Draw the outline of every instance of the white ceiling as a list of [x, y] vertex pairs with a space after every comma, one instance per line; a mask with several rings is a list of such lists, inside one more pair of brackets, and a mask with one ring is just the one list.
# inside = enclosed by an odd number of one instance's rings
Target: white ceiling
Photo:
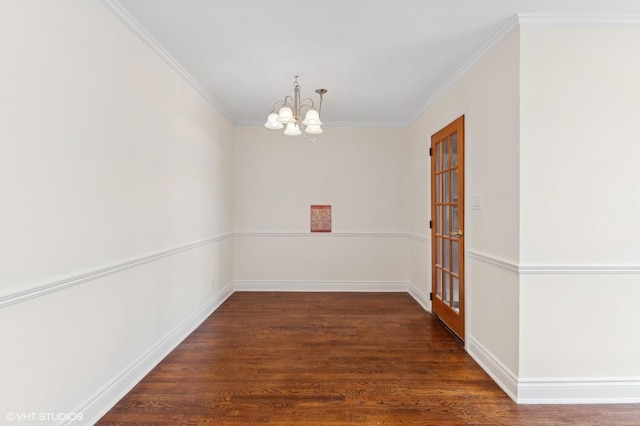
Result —
[[173, 58], [231, 121], [237, 124], [262, 124], [275, 102], [291, 94], [294, 74], [299, 76], [303, 97], [316, 97], [315, 88], [327, 88], [321, 117], [327, 125], [403, 126], [410, 124], [438, 90], [490, 40], [510, 23], [518, 13], [587, 14], [640, 14], [640, 0], [283, 0], [101, 0], [149, 42]]

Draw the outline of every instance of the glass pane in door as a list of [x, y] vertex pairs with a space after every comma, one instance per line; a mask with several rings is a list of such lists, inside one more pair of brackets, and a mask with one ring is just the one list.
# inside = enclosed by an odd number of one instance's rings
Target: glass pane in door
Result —
[[452, 248], [452, 254], [451, 271], [452, 273], [457, 274], [459, 273], [459, 264], [458, 241], [454, 240], [451, 242]]
[[444, 281], [443, 285], [444, 287], [444, 296], [443, 300], [447, 305], [451, 305], [451, 295], [449, 282], [450, 276], [446, 271], [443, 271], [443, 275]]
[[451, 205], [452, 211], [452, 231], [456, 231], [459, 229], [458, 224], [458, 209], [457, 205], [453, 205], [452, 207]]
[[449, 162], [449, 143], [448, 138], [445, 138], [442, 143], [443, 148], [443, 170], [448, 168], [450, 167]]
[[458, 163], [458, 156], [457, 137], [457, 133], [454, 133], [451, 137], [451, 147], [452, 151], [451, 158], [451, 167], [456, 167]]
[[456, 202], [458, 198], [457, 193], [458, 195], [458, 174], [456, 170], [452, 170], [452, 185], [451, 189], [452, 199], [453, 202]]
[[443, 262], [442, 267], [446, 270], [445, 272], [450, 270], [450, 241], [447, 237], [442, 240], [444, 241], [443, 250]]
[[452, 308], [457, 311], [459, 311], [459, 282], [458, 278], [454, 277], [452, 277], [452, 289], [453, 297]]
[[442, 201], [446, 203], [447, 202], [449, 202], [450, 196], [450, 172], [444, 172], [443, 177], [444, 182], [443, 183], [443, 188], [444, 188]]

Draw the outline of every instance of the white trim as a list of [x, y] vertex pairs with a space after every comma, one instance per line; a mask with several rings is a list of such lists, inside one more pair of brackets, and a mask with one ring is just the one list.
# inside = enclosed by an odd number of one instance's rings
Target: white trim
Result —
[[519, 273], [523, 275], [544, 274], [548, 274], [552, 275], [557, 274], [584, 274], [588, 275], [595, 274], [640, 274], [640, 265], [519, 265]]
[[414, 284], [410, 282], [408, 288], [408, 292], [416, 301], [426, 312], [432, 312], [432, 305], [428, 295], [421, 290], [417, 288]]
[[635, 377], [625, 378], [541, 378], [537, 379], [519, 378], [503, 364], [486, 348], [471, 336], [467, 336], [467, 351], [485, 371], [505, 392], [512, 399], [518, 404], [602, 404], [625, 403], [640, 403], [640, 378]]
[[401, 238], [408, 237], [412, 234], [403, 233], [381, 232], [236, 232], [233, 236], [240, 237], [311, 237], [316, 238], [320, 237], [325, 238], [343, 237], [380, 238], [385, 238], [389, 237], [396, 238]]
[[[502, 29], [491, 38], [470, 58], [437, 90], [430, 97], [407, 122], [357, 122], [338, 121], [327, 123], [327, 127], [378, 127], [401, 128], [409, 127], [432, 106], [434, 102], [438, 99], [477, 63], [493, 49], [496, 45], [517, 28], [523, 27], [564, 26], [602, 26], [635, 27], [640, 26], [640, 15], [634, 14], [557, 14], [532, 13], [520, 13], [513, 16]], [[152, 50], [171, 67], [189, 84], [230, 121], [237, 126], [263, 126], [263, 121], [234, 120], [231, 113], [153, 36], [118, 0], [99, 0], [103, 5]]]
[[472, 250], [468, 250], [467, 253], [469, 257], [486, 263], [494, 265], [511, 272], [519, 273], [520, 270], [519, 265], [496, 257], [480, 253]]
[[405, 292], [412, 296], [421, 307], [427, 312], [431, 312], [431, 303], [427, 294], [416, 287], [413, 283], [404, 281], [322, 281], [310, 280], [298, 281], [274, 280], [270, 281], [262, 280], [243, 280], [233, 282], [234, 291], [267, 291], [284, 292], [288, 291], [293, 292]]
[[482, 59], [500, 42], [515, 30], [524, 27], [567, 26], [599, 26], [622, 27], [640, 27], [640, 15], [636, 14], [557, 14], [531, 13], [519, 13], [511, 18], [503, 28], [490, 39], [459, 69], [436, 91], [432, 95], [412, 117], [406, 126], [410, 126], [419, 118], [448, 90], [477, 63]]
[[224, 240], [234, 236], [231, 233], [184, 245], [179, 247], [138, 258], [133, 259], [89, 272], [73, 276], [60, 280], [40, 285], [24, 290], [8, 294], [0, 297], [0, 309], [10, 305], [55, 292], [77, 285], [92, 281], [102, 277], [140, 266], [147, 263], [182, 252]]
[[640, 15], [636, 14], [561, 14], [536, 13], [521, 13], [517, 15], [521, 27], [529, 27], [534, 26], [538, 27], [559, 26], [599, 26], [622, 27], [635, 27], [640, 26]]
[[235, 124], [231, 113], [172, 55], [160, 42], [156, 40], [146, 28], [117, 0], [99, 0], [103, 5], [154, 52], [172, 68], [189, 84], [230, 121]]
[[568, 379], [548, 378], [540, 379], [519, 379], [517, 404], [602, 404], [625, 403], [640, 403], [640, 378], [572, 378]]
[[233, 283], [234, 291], [277, 291], [285, 292], [289, 291], [294, 292], [409, 292], [410, 283], [403, 281], [330, 281], [308, 280], [291, 281], [283, 280], [240, 280]]
[[[407, 282], [319, 282], [280, 282], [282, 285], [274, 285], [270, 282], [253, 282], [244, 281], [233, 283], [228, 285], [202, 307], [184, 321], [146, 353], [135, 361], [94, 396], [77, 408], [73, 412], [83, 413], [83, 421], [68, 421], [62, 425], [87, 424], [92, 424], [96, 422], [114, 406], [158, 364], [215, 311], [236, 291], [367, 291], [409, 292], [426, 311], [424, 294], [412, 284]], [[327, 289], [326, 284], [332, 285], [340, 284], [347, 285], [338, 289], [333, 288]], [[318, 290], [317, 284], [324, 284], [323, 288]], [[308, 285], [313, 284], [314, 289]]]
[[[355, 121], [351, 122], [347, 121], [331, 121], [327, 122], [323, 121], [322, 127], [327, 128], [377, 128], [407, 128], [407, 122], [365, 122]], [[241, 127], [260, 127], [264, 126], [264, 120], [260, 121], [246, 120], [240, 120], [234, 123], [234, 124]]]
[[414, 240], [415, 240], [426, 243], [429, 243], [430, 241], [429, 237], [411, 233], [409, 233], [405, 235]]
[[432, 95], [423, 105], [411, 118], [408, 124], [409, 127], [430, 108], [434, 103], [462, 77], [491, 51], [498, 44], [515, 30], [519, 27], [518, 15], [514, 15], [502, 29], [491, 38], [468, 60], [437, 90]]
[[229, 233], [188, 244], [175, 248], [119, 263], [102, 268], [69, 277], [0, 296], [0, 309], [18, 303], [65, 289], [70, 287], [88, 282], [116, 273], [152, 262], [178, 253], [235, 237], [301, 237], [324, 238], [407, 238], [428, 242], [427, 238], [415, 234], [403, 233], [383, 233], [363, 232], [341, 233], [311, 233], [241, 232], [239, 233]]
[[[391, 128], [407, 128], [407, 122], [389, 121], [379, 121], [375, 122], [365, 121], [328, 121], [326, 127], [330, 128], [335, 127], [356, 127]], [[322, 126], [325, 126], [324, 121]]]
[[467, 351], [471, 356], [503, 390], [510, 398], [517, 402], [518, 388], [518, 377], [486, 348], [481, 344], [472, 336], [467, 336]]
[[489, 255], [477, 252], [469, 249], [467, 253], [469, 257], [483, 262], [497, 266], [505, 270], [523, 275], [548, 274], [548, 275], [561, 274], [591, 275], [594, 274], [640, 274], [640, 265], [546, 265], [542, 264], [536, 265], [520, 265]]
[[191, 333], [207, 319], [233, 292], [233, 286], [229, 284], [203, 306], [187, 318], [152, 348], [131, 364], [100, 391], [79, 407], [72, 412], [83, 413], [83, 421], [68, 421], [63, 425], [82, 424], [94, 424], [119, 401]]

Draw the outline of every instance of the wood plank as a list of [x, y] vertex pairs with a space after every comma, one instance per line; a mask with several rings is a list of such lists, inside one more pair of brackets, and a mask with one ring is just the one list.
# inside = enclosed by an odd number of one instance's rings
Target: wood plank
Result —
[[233, 295], [110, 411], [96, 424], [105, 426], [116, 425], [310, 424], [315, 425], [372, 424], [505, 424], [598, 424], [635, 425], [640, 422], [640, 404], [519, 406], [511, 401], [431, 314], [425, 312], [407, 293], [264, 293], [240, 292]]

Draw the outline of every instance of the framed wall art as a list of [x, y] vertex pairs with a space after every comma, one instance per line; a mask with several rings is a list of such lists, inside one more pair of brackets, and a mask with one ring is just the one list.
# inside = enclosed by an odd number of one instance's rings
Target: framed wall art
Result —
[[310, 228], [311, 232], [331, 232], [332, 228], [332, 220], [331, 205], [311, 205], [310, 216]]

